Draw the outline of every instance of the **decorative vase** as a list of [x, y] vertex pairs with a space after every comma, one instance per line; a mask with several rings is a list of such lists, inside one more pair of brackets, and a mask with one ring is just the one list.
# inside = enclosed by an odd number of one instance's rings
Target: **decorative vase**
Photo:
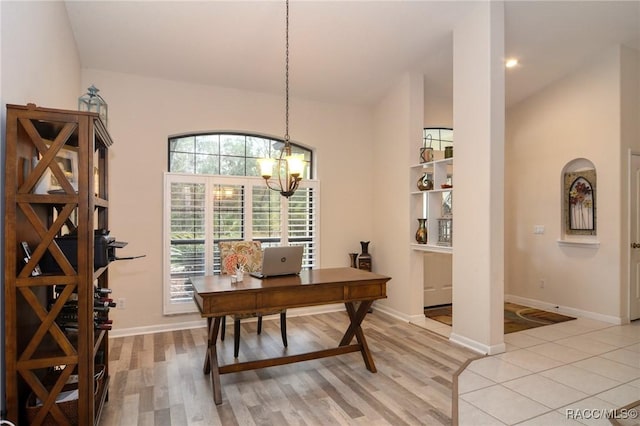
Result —
[[362, 251], [358, 258], [358, 268], [363, 270], [372, 271], [372, 258], [368, 251], [368, 246], [371, 241], [360, 241]]
[[420, 218], [416, 220], [418, 220], [419, 224], [415, 237], [417, 242], [421, 244], [426, 244], [427, 242], [427, 237], [428, 235], [426, 225], [427, 219], [425, 218]]
[[431, 190], [433, 189], [433, 181], [431, 178], [430, 174], [425, 172], [418, 180], [417, 182], [417, 186], [420, 191]]
[[420, 149], [420, 162], [422, 163], [429, 162], [433, 161], [434, 156], [433, 152], [434, 152], [432, 147], [424, 147]]
[[358, 253], [349, 253], [350, 259], [350, 267], [358, 269], [357, 263], [357, 259]]

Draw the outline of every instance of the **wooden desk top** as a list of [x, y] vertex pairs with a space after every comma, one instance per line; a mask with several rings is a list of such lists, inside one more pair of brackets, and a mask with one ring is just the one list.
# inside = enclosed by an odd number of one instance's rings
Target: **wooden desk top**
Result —
[[363, 300], [372, 300], [386, 298], [386, 282], [390, 280], [389, 277], [358, 269], [346, 267], [344, 268], [329, 268], [305, 270], [298, 275], [258, 279], [246, 274], [242, 282], [232, 284], [230, 275], [218, 275], [195, 277], [190, 279], [194, 287], [194, 299], [200, 310], [202, 316], [217, 316], [273, 310]]

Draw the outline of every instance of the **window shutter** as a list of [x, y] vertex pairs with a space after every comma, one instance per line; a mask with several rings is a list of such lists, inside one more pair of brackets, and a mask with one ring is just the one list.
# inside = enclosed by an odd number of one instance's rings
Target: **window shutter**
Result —
[[220, 252], [218, 246], [218, 241], [237, 240], [243, 240], [245, 237], [245, 219], [244, 215], [245, 195], [245, 187], [241, 184], [213, 184], [213, 239], [209, 242], [213, 245], [212, 249], [213, 257], [213, 269], [214, 273], [219, 274], [221, 270]]
[[170, 253], [171, 277], [170, 281], [169, 298], [171, 303], [179, 303], [191, 300], [193, 293], [192, 287], [188, 282], [188, 278], [192, 276], [200, 276], [205, 274], [205, 183], [194, 183], [172, 182], [170, 186]]
[[262, 185], [253, 187], [252, 210], [252, 239], [261, 241], [263, 246], [280, 245], [282, 236], [282, 212], [281, 214], [282, 196], [278, 193], [268, 189], [263, 183]]
[[299, 188], [289, 200], [288, 209], [288, 239], [290, 245], [304, 245], [303, 264], [303, 268], [314, 268], [316, 261], [316, 232], [317, 222], [316, 217], [317, 213], [316, 204], [316, 191], [312, 188]]

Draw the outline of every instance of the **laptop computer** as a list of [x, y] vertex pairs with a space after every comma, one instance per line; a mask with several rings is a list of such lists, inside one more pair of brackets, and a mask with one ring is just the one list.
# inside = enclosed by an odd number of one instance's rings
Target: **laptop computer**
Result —
[[291, 275], [300, 273], [302, 265], [303, 250], [303, 246], [276, 246], [274, 247], [265, 247], [263, 251], [263, 255], [261, 271], [249, 273], [251, 275], [258, 278], [264, 278], [276, 276]]

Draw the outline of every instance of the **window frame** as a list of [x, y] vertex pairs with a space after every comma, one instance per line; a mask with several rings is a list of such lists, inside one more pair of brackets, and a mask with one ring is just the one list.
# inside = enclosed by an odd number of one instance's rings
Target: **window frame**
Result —
[[[237, 185], [243, 187], [242, 210], [243, 227], [242, 232], [244, 240], [253, 240], [253, 188], [266, 187], [263, 177], [258, 176], [181, 173], [168, 171], [164, 173], [163, 193], [164, 197], [163, 220], [163, 315], [198, 313], [197, 308], [191, 299], [182, 301], [171, 300], [174, 293], [172, 278], [172, 217], [173, 209], [172, 187], [173, 183], [204, 184], [204, 210], [202, 218], [204, 222], [204, 241], [194, 240], [194, 244], [203, 244], [204, 272], [207, 275], [216, 273], [215, 266], [215, 242], [224, 240], [216, 237], [214, 226], [214, 217], [216, 213], [213, 193], [216, 185]], [[300, 183], [299, 189], [312, 188], [312, 207], [310, 220], [313, 231], [310, 237], [308, 259], [304, 258], [308, 269], [320, 264], [319, 242], [320, 232], [319, 212], [320, 206], [320, 182], [309, 178], [304, 178]], [[288, 245], [291, 230], [289, 220], [289, 198], [280, 197], [280, 244]], [[211, 134], [224, 135], [228, 134], [262, 138], [270, 140], [270, 144], [281, 140], [262, 135], [234, 132], [204, 132], [196, 135], [207, 135]], [[313, 166], [313, 151], [303, 146], [291, 143], [299, 149], [307, 151], [310, 159], [308, 173], [312, 176]], [[195, 136], [195, 133], [168, 137], [168, 166], [171, 155], [171, 141], [181, 137]], [[265, 239], [265, 246], [269, 243]]]
[[[184, 172], [172, 172], [171, 167], [171, 156], [172, 152], [180, 152], [184, 154], [188, 152], [174, 151], [171, 150], [171, 141], [175, 139], [204, 136], [222, 136], [226, 135], [233, 136], [241, 136], [247, 138], [257, 138], [270, 141], [270, 152], [271, 158], [277, 158], [276, 151], [274, 152], [273, 144], [284, 144], [284, 139], [263, 134], [257, 133], [249, 133], [237, 131], [213, 131], [211, 132], [195, 132], [172, 135], [168, 137], [167, 166], [167, 170], [171, 173], [180, 173], [191, 174]], [[307, 154], [309, 159], [304, 161], [308, 163], [308, 167], [304, 170], [309, 174], [303, 176], [303, 179], [314, 180], [314, 150], [302, 144], [290, 141], [293, 153], [304, 153], [306, 158]], [[256, 159], [259, 157], [247, 157], [245, 148], [245, 153], [244, 158]], [[240, 156], [230, 155], [226, 155], [223, 157], [232, 157], [240, 158]], [[237, 176], [259, 176], [259, 174], [253, 175], [248, 175], [234, 175]], [[199, 153], [201, 155], [214, 155], [209, 153]], [[199, 154], [195, 149], [193, 155], [196, 156]], [[224, 174], [213, 174], [211, 175], [228, 176]], [[218, 153], [219, 158], [224, 156]], [[192, 173], [198, 175], [202, 173]]]

